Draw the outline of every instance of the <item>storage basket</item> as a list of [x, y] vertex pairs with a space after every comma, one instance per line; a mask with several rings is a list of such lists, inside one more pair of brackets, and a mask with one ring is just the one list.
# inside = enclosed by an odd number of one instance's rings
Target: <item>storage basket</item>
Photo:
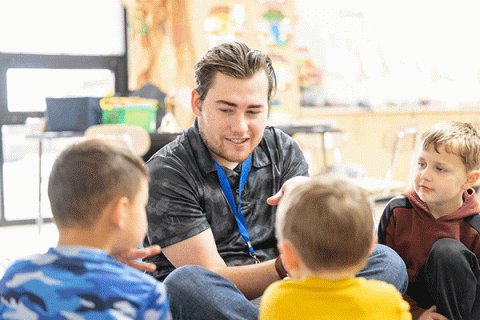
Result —
[[103, 99], [99, 102], [102, 109], [102, 123], [107, 124], [124, 124], [138, 126], [143, 128], [148, 132], [154, 132], [156, 129], [156, 114], [158, 107], [158, 101], [154, 99], [147, 99], [135, 97], [108, 97]]

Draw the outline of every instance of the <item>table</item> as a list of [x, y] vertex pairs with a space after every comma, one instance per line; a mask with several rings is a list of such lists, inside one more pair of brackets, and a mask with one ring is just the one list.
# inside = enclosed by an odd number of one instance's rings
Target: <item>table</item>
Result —
[[[44, 221], [50, 219], [42, 217], [41, 201], [43, 196], [42, 191], [42, 157], [44, 146], [44, 141], [48, 140], [64, 138], [72, 138], [72, 143], [83, 138], [85, 132], [77, 131], [79, 132], [69, 131], [50, 131], [37, 134], [26, 135], [26, 138], [30, 138], [37, 139], [39, 148], [38, 151], [39, 156], [38, 159], [39, 177], [38, 199], [39, 205], [37, 223], [39, 234], [41, 231], [41, 227]], [[150, 149], [147, 152], [143, 157], [144, 161], [147, 161], [154, 153], [177, 137], [179, 133], [150, 133], [151, 143]]]
[[42, 163], [42, 157], [44, 144], [44, 140], [56, 139], [63, 138], [75, 138], [80, 139], [84, 136], [82, 132], [62, 131], [60, 132], [44, 132], [37, 134], [27, 134], [25, 138], [32, 138], [38, 140], [38, 150], [39, 158], [38, 165], [39, 173], [38, 180], [39, 178], [38, 193], [38, 216], [36, 220], [37, 225], [39, 234], [41, 233], [41, 229], [43, 222], [47, 219], [42, 217]]
[[332, 125], [324, 123], [314, 124], [297, 124], [293, 123], [289, 124], [276, 125], [274, 126], [280, 129], [287, 134], [291, 136], [297, 133], [316, 134], [320, 135], [322, 152], [323, 167], [326, 168], [328, 167], [327, 154], [327, 150], [325, 142], [325, 133], [340, 133], [344, 132], [340, 129], [332, 126]]

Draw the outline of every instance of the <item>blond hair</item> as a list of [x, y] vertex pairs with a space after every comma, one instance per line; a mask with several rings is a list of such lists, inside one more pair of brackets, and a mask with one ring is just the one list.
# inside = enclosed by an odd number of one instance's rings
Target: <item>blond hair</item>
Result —
[[359, 187], [339, 178], [322, 179], [317, 177], [301, 184], [289, 192], [282, 201], [283, 214], [277, 222], [277, 236], [280, 241], [287, 239], [293, 244], [303, 262], [310, 270], [317, 271], [323, 269], [342, 269], [363, 263], [369, 254], [372, 243], [374, 223], [372, 205], [366, 192]]
[[431, 127], [422, 135], [423, 143], [422, 147], [424, 151], [432, 147], [437, 153], [439, 146], [444, 146], [446, 152], [458, 155], [465, 166], [467, 172], [479, 169], [480, 165], [480, 137], [477, 131], [471, 123], [450, 121], [452, 122], [448, 122], [438, 123]]
[[95, 223], [106, 206], [114, 200], [121, 197], [127, 197], [132, 202], [140, 189], [142, 178], [148, 178], [148, 173], [144, 165], [144, 161], [133, 153], [129, 148], [113, 141], [90, 139], [70, 146], [59, 155], [54, 163], [49, 179], [48, 194], [51, 205], [52, 213], [56, 223], [60, 227], [81, 227], [86, 228]]

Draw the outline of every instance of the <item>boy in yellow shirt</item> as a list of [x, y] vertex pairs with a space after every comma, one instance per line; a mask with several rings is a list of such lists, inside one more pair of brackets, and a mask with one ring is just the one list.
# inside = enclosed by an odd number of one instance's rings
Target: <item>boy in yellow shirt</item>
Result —
[[407, 303], [393, 286], [384, 282], [354, 277], [364, 266], [375, 242], [372, 206], [365, 191], [344, 180], [338, 179], [322, 180], [317, 178], [302, 182], [286, 192], [277, 209], [276, 229], [279, 249], [282, 261], [291, 279], [276, 282], [269, 286], [263, 296], [260, 311], [260, 320], [287, 319], [300, 319], [304, 320], [321, 318], [330, 320], [343, 319], [369, 320], [382, 319], [411, 319]]

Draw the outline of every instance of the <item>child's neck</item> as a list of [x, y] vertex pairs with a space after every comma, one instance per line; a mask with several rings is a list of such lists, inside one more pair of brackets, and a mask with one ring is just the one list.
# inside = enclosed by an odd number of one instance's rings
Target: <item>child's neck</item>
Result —
[[57, 245], [60, 246], [83, 246], [97, 248], [105, 251], [110, 254], [111, 254], [112, 249], [108, 243], [108, 241], [100, 234], [95, 234], [95, 232], [86, 231], [84, 228], [80, 230], [76, 228], [60, 228], [59, 231], [59, 237]]
[[434, 203], [428, 203], [427, 206], [430, 213], [435, 219], [438, 219], [444, 216], [450, 215], [451, 214], [459, 210], [463, 204], [463, 192], [462, 195], [458, 200], [459, 201], [451, 201], [448, 203], [442, 203], [438, 204]]
[[354, 278], [361, 268], [355, 266], [349, 268], [325, 270], [313, 271], [307, 268], [298, 268], [297, 270], [293, 270], [288, 274], [294, 279], [301, 280], [309, 278], [320, 278], [324, 279], [331, 280], [349, 279]]

